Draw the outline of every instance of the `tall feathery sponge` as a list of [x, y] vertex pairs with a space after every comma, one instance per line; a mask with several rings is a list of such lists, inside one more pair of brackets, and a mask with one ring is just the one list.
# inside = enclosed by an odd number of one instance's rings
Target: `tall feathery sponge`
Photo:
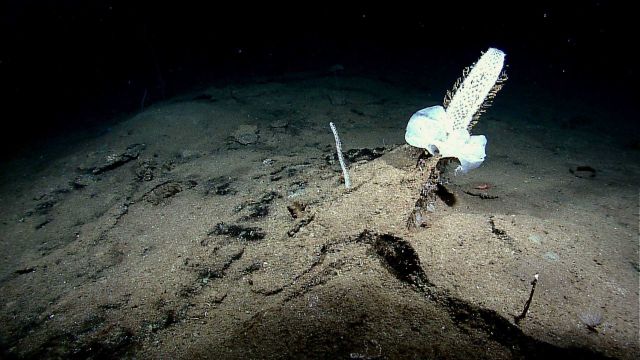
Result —
[[456, 158], [461, 163], [456, 169], [456, 173], [460, 172], [465, 173], [480, 166], [486, 157], [485, 148], [487, 141], [485, 135], [471, 135], [470, 131], [477, 121], [479, 117], [491, 104], [494, 97], [502, 87], [507, 78], [503, 70], [505, 53], [495, 48], [490, 48], [480, 58], [476, 64], [464, 69], [462, 77], [457, 80], [452, 90], [447, 92], [443, 106], [433, 106], [418, 111], [410, 118], [405, 135], [406, 142], [413, 146], [425, 149], [432, 155], [447, 158]]

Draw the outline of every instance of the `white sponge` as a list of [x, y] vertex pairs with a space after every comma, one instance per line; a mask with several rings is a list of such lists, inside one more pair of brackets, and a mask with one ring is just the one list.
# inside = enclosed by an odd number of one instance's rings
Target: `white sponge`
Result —
[[457, 158], [461, 164], [456, 168], [456, 173], [460, 172], [465, 173], [470, 170], [477, 168], [484, 161], [485, 155], [486, 137], [482, 135], [470, 135], [469, 131], [477, 118], [501, 86], [506, 77], [501, 75], [505, 56], [504, 52], [491, 47], [467, 73], [465, 69], [465, 77], [461, 84], [457, 83], [454, 87], [455, 93], [448, 95], [445, 101], [446, 109], [442, 106], [434, 106], [420, 110], [411, 117], [407, 126], [405, 137], [406, 142], [413, 146], [425, 149], [433, 155]]
[[453, 96], [447, 107], [446, 112], [452, 120], [454, 129], [467, 129], [473, 119], [474, 115], [479, 111], [482, 105], [488, 97], [499, 78], [504, 64], [505, 53], [500, 50], [493, 48], [489, 48], [472, 68]]
[[485, 156], [486, 137], [483, 135], [470, 135], [467, 129], [454, 129], [450, 126], [453, 122], [442, 106], [433, 106], [419, 111], [414, 114], [409, 121], [404, 139], [411, 145], [416, 147], [423, 148], [433, 155], [438, 155], [442, 157], [450, 157], [457, 158], [461, 164], [456, 168], [456, 173], [460, 172], [465, 173], [480, 166], [484, 160]]

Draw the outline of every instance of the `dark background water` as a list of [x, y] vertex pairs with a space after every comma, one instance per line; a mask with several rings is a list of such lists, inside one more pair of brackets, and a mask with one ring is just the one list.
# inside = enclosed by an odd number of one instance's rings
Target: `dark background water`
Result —
[[[452, 3], [423, 1], [418, 4], [387, 2], [383, 5], [309, 2], [286, 5], [240, 3], [226, 4], [215, 1], [81, 1], [9, 0], [0, 4], [2, 44], [0, 50], [0, 65], [3, 130], [1, 140], [3, 158], [74, 130], [101, 126], [162, 100], [200, 86], [250, 80], [258, 76], [273, 76], [300, 71], [325, 71], [334, 64], [342, 64], [346, 70], [429, 89], [428, 82], [441, 78], [451, 84], [463, 67], [489, 46], [506, 51], [510, 82], [537, 86], [542, 93], [551, 92], [560, 103], [566, 93], [619, 108], [632, 107], [634, 86], [637, 79], [637, 56], [631, 54], [637, 42], [632, 35], [635, 13], [622, 1], [532, 1]], [[622, 122], [636, 122], [635, 114], [629, 111], [627, 115], [616, 119]]]

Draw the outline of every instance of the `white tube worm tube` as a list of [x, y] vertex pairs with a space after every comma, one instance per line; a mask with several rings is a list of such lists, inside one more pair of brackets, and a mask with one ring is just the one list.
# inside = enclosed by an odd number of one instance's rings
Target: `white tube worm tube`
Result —
[[336, 145], [337, 154], [340, 165], [342, 169], [344, 180], [345, 186], [348, 190], [351, 186], [351, 184], [348, 171], [346, 166], [342, 152], [342, 148], [340, 139], [338, 135], [337, 130], [333, 122], [330, 122], [330, 127], [333, 133], [335, 139]]

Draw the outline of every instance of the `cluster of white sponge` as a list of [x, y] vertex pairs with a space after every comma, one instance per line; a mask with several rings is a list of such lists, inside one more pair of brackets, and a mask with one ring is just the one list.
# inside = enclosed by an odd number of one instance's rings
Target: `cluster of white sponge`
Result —
[[473, 124], [474, 117], [478, 116], [485, 101], [495, 95], [495, 87], [500, 78], [504, 64], [505, 53], [495, 48], [490, 48], [471, 69], [448, 102], [446, 110], [443, 106], [433, 106], [418, 111], [410, 119], [406, 130], [405, 139], [409, 145], [425, 149], [434, 156], [458, 158], [460, 164], [456, 169], [456, 173], [460, 172], [465, 173], [480, 166], [485, 158], [486, 137], [482, 135], [472, 135], [468, 132]]

